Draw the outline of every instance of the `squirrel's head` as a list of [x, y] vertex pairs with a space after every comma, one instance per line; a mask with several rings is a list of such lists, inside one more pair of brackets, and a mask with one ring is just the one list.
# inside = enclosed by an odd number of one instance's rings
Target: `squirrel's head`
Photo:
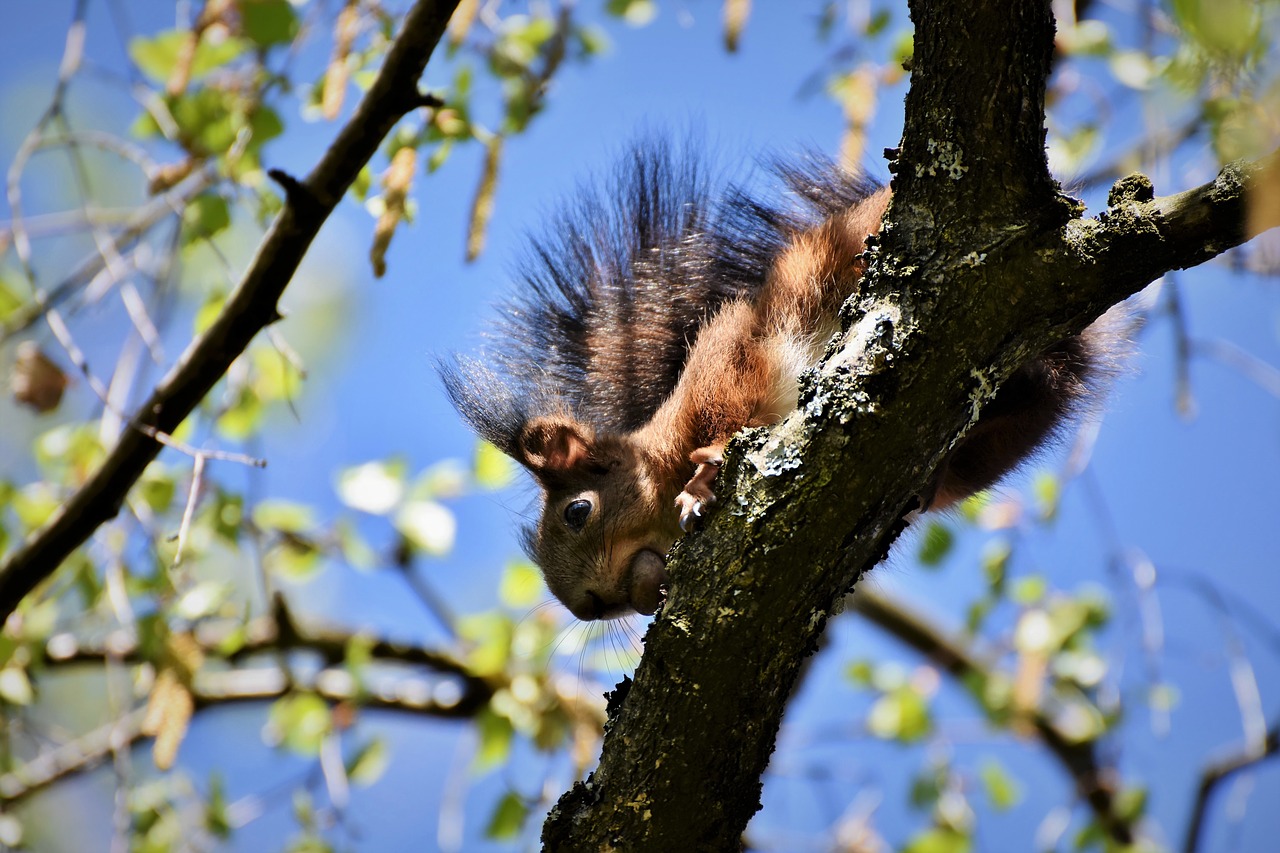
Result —
[[593, 429], [567, 415], [532, 418], [521, 430], [512, 455], [533, 473], [545, 493], [540, 523], [526, 532], [526, 548], [540, 567], [552, 593], [577, 617], [584, 620], [613, 618], [635, 611], [647, 615], [655, 612], [664, 597], [667, 580], [664, 555], [680, 533], [674, 515], [666, 505], [644, 456], [626, 436], [597, 435]]

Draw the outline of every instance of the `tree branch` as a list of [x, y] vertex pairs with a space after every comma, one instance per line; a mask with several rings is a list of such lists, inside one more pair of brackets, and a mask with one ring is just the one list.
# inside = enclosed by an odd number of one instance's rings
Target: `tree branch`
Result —
[[1183, 847], [1185, 853], [1194, 853], [1199, 848], [1204, 818], [1211, 794], [1218, 784], [1235, 774], [1275, 755], [1280, 751], [1280, 726], [1272, 726], [1259, 748], [1251, 748], [1223, 758], [1206, 767], [1202, 774]]
[[0, 567], [0, 622], [8, 618], [22, 598], [50, 574], [102, 524], [115, 516], [129, 490], [162, 446], [143, 429], [172, 434], [261, 330], [278, 319], [277, 302], [319, 229], [393, 125], [423, 101], [416, 85], [458, 0], [419, 0], [412, 6], [375, 82], [317, 166], [299, 184], [306, 193], [286, 193], [286, 202], [216, 321], [194, 341], [135, 414], [132, 421], [99, 469], [53, 516], [44, 527], [32, 534]]
[[[1267, 163], [1227, 168], [1211, 185], [1162, 200], [1124, 191], [1098, 220], [1079, 220], [1079, 206], [1058, 195], [1043, 165], [1043, 86], [1053, 32], [1047, 3], [932, 4], [931, 17], [916, 14], [916, 61], [893, 203], [860, 291], [846, 306], [843, 346], [802, 383], [798, 410], [775, 428], [745, 431], [733, 442], [718, 483], [719, 505], [706, 530], [678, 542], [669, 565], [673, 581], [666, 604], [650, 628], [636, 677], [613, 692], [601, 762], [592, 777], [563, 796], [543, 827], [547, 849], [592, 851], [623, 843], [630, 850], [737, 849], [747, 822], [759, 806], [760, 782], [802, 659], [814, 650], [829, 615], [860, 576], [883, 558], [941, 462], [1010, 373], [1168, 270], [1203, 261], [1245, 240], [1246, 191], [1260, 183]], [[1016, 104], [1002, 94], [1009, 85], [1017, 94]], [[929, 98], [916, 90], [927, 79]]]

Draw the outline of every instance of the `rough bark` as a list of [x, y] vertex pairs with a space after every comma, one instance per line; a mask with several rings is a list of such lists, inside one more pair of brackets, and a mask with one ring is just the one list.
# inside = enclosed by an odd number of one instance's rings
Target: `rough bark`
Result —
[[1081, 219], [1079, 206], [1059, 194], [1045, 164], [1043, 102], [1054, 30], [1048, 2], [915, 3], [916, 46], [903, 140], [886, 227], [861, 291], [847, 306], [844, 342], [802, 386], [799, 410], [776, 428], [746, 432], [733, 442], [719, 483], [720, 505], [707, 529], [680, 542], [670, 566], [673, 582], [667, 604], [652, 624], [635, 678], [615, 690], [599, 768], [564, 795], [543, 826], [547, 850], [738, 850], [747, 822], [758, 807], [761, 782], [797, 672], [844, 596], [886, 553], [940, 461], [1015, 366], [1073, 333], [1166, 271], [1202, 262], [1246, 239], [1245, 191], [1278, 161], [1229, 167], [1210, 185], [1168, 198], [1154, 198], [1142, 178], [1118, 184], [1109, 210], [1096, 219]]

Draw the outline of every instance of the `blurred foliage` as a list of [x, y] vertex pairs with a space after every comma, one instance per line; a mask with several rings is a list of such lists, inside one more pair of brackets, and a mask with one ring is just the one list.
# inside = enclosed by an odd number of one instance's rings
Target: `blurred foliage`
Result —
[[[0, 639], [0, 798], [13, 805], [53, 783], [36, 772], [50, 741], [75, 741], [82, 771], [113, 753], [93, 738], [97, 708], [133, 737], [152, 735], [154, 772], [121, 776], [124, 841], [134, 851], [208, 849], [229, 838], [257, 813], [229, 800], [220, 774], [194, 780], [182, 764], [182, 744], [201, 709], [247, 697], [266, 702], [260, 737], [307, 767], [292, 783], [293, 851], [337, 850], [346, 787], [374, 785], [396, 756], [386, 739], [357, 724], [374, 698], [446, 717], [457, 709], [433, 680], [442, 672], [482, 688], [483, 701], [468, 712], [475, 738], [470, 779], [501, 774], [531, 752], [557, 757], [579, 778], [597, 753], [604, 710], [578, 679], [631, 662], [638, 650], [631, 626], [604, 626], [603, 641], [535, 603], [546, 597], [536, 567], [515, 559], [505, 568], [494, 609], [457, 616], [418, 581], [421, 567], [449, 564], [458, 532], [454, 503], [505, 488], [515, 479], [511, 461], [486, 443], [469, 459], [443, 459], [417, 469], [403, 457], [355, 461], [332, 474], [338, 512], [258, 493], [244, 478], [245, 458], [311, 389], [308, 353], [323, 353], [339, 334], [343, 295], [305, 299], [287, 326], [257, 340], [171, 440], [190, 445], [165, 452], [137, 481], [120, 515], [21, 605]], [[11, 224], [0, 244], [0, 340], [16, 401], [40, 414], [21, 463], [0, 472], [0, 553], [40, 527], [97, 468], [141, 395], [147, 359], [171, 366], [188, 340], [213, 325], [226, 304], [239, 262], [281, 206], [281, 192], [262, 172], [263, 155], [300, 121], [342, 121], [374, 78], [398, 27], [398, 12], [376, 0], [324, 4], [281, 0], [207, 0], [187, 5], [179, 26], [129, 37], [127, 68], [137, 106], [124, 137], [85, 127], [135, 183], [138, 209], [162, 195], [171, 210], [136, 233], [100, 224], [81, 226], [96, 242], [87, 259], [97, 269], [78, 286], [114, 293], [125, 307], [110, 330], [117, 355], [105, 404], [81, 369], [73, 339], [38, 345], [45, 306], [61, 305], [73, 336], [97, 322], [44, 271], [69, 243]], [[914, 853], [974, 850], [986, 811], [1018, 808], [1027, 787], [992, 755], [971, 767], [947, 758], [945, 716], [936, 708], [949, 678], [956, 678], [993, 738], [1029, 740], [1038, 726], [1074, 746], [1115, 737], [1128, 701], [1116, 691], [1109, 597], [1098, 589], [1065, 590], [1017, 565], [1022, 530], [1055, 522], [1065, 481], [1049, 472], [1036, 479], [1031, 500], [971, 498], [955, 519], [926, 523], [918, 563], [941, 572], [975, 559], [979, 576], [961, 633], [936, 635], [937, 652], [911, 664], [863, 659], [845, 668], [850, 684], [867, 695], [864, 731], [908, 750], [918, 766], [908, 799], [922, 818], [898, 846]], [[1100, 182], [1196, 139], [1220, 161], [1264, 154], [1280, 134], [1275, 2], [1174, 0], [1137, 8], [1061, 3], [1048, 144], [1056, 171]], [[645, 26], [667, 5], [645, 0], [493, 4], [464, 0], [450, 24], [445, 57], [433, 67], [438, 103], [403, 120], [351, 191], [370, 214], [370, 267], [385, 270], [395, 234], [413, 224], [420, 186], [464, 145], [483, 148], [465, 251], [477, 256], [493, 213], [505, 140], [526, 131], [543, 111], [558, 75], [608, 53], [611, 26]], [[393, 665], [421, 663], [416, 653], [374, 655], [374, 639], [350, 626], [340, 653], [317, 643], [273, 606], [278, 597], [347, 568], [395, 576], [434, 613], [447, 634], [431, 674], [394, 670], [401, 689], [390, 700], [373, 689]], [[816, 25], [813, 85], [839, 106], [848, 127], [841, 154], [861, 163], [878, 100], [901, 97], [912, 52], [911, 26], [902, 5], [826, 1], [808, 4]], [[493, 799], [483, 834], [494, 841], [528, 840], [554, 791], [511, 784]], [[57, 100], [29, 137], [33, 146], [65, 148], [72, 173], [84, 166], [81, 148], [66, 141], [73, 118]], [[750, 4], [724, 3], [724, 43], [744, 53], [769, 34], [752, 31]], [[1080, 800], [1076, 849], [1116, 849], [1105, 828]], [[48, 731], [40, 724], [67, 683], [94, 697]], [[1146, 791], [1133, 779], [1115, 798], [1115, 817], [1137, 827], [1145, 811]], [[0, 844], [19, 849], [28, 836], [21, 811], [0, 815]], [[240, 669], [246, 648], [276, 672], [269, 691]], [[1142, 701], [1166, 713], [1178, 700], [1176, 685], [1153, 683]], [[936, 662], [957, 648], [979, 661], [957, 673]], [[306, 678], [319, 660], [346, 693]], [[959, 552], [958, 542], [977, 533], [986, 541], [976, 558]], [[1136, 104], [1144, 105], [1145, 126], [1111, 120]], [[85, 193], [75, 211], [94, 223], [97, 199]], [[263, 619], [273, 625], [275, 645], [254, 646]], [[98, 58], [70, 56], [71, 79]], [[319, 49], [325, 61], [299, 61]]]

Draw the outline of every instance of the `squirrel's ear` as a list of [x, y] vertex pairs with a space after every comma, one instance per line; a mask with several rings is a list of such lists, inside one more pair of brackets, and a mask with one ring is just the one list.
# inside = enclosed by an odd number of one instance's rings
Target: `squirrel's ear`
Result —
[[557, 479], [570, 474], [591, 460], [591, 437], [586, 429], [572, 419], [563, 417], [540, 417], [529, 421], [522, 430], [517, 441], [517, 460], [527, 467], [540, 479]]

